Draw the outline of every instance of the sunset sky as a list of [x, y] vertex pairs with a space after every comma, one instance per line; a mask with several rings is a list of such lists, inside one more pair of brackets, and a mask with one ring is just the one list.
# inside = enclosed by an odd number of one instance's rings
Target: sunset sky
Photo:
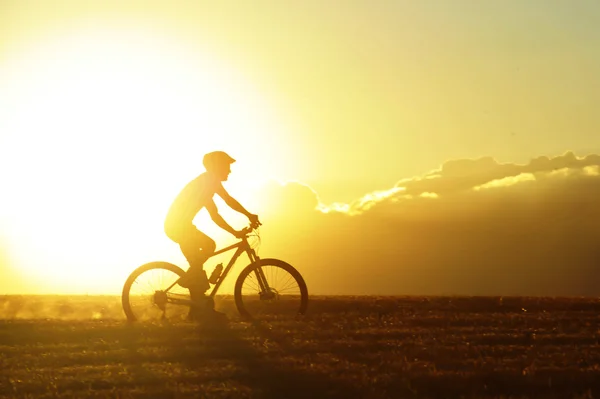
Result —
[[[0, 293], [118, 293], [127, 274], [139, 264], [156, 259], [184, 262], [176, 247], [161, 231], [168, 205], [185, 183], [202, 171], [201, 155], [216, 149], [226, 150], [238, 160], [226, 185], [232, 195], [264, 217], [262, 255], [285, 258], [301, 270], [315, 293], [426, 294], [453, 293], [498, 294], [598, 294], [589, 284], [589, 276], [598, 276], [600, 242], [600, 139], [600, 4], [597, 0], [411, 1], [162, 1], [52, 1], [0, 0]], [[233, 241], [201, 214], [196, 223], [224, 244]], [[226, 213], [239, 228], [245, 219]]]

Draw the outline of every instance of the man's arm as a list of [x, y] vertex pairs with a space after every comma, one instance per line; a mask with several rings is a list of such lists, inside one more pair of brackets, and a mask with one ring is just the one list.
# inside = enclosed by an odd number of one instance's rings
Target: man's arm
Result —
[[211, 218], [218, 226], [227, 231], [233, 235], [237, 237], [239, 232], [231, 227], [222, 217], [219, 213], [215, 203], [211, 200], [206, 204], [206, 208]]
[[255, 215], [247, 211], [239, 202], [229, 195], [229, 193], [221, 186], [216, 192], [224, 201], [229, 207], [238, 212], [243, 214], [249, 218]]

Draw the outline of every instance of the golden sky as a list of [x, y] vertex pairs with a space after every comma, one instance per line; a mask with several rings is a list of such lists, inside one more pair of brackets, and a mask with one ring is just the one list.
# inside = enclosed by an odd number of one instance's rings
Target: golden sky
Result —
[[[234, 195], [271, 215], [264, 227], [265, 249], [297, 261], [319, 292], [403, 293], [410, 287], [434, 294], [445, 286], [432, 284], [413, 270], [411, 276], [422, 283], [395, 286], [394, 279], [374, 280], [362, 288], [364, 263], [417, 258], [430, 246], [439, 250], [427, 258], [437, 273], [455, 271], [458, 243], [446, 263], [438, 251], [447, 249], [438, 225], [449, 217], [457, 227], [471, 222], [472, 231], [459, 236], [481, 257], [498, 242], [513, 242], [493, 234], [483, 243], [485, 225], [472, 222], [476, 212], [485, 212], [488, 225], [489, 190], [506, 190], [494, 199], [503, 210], [515, 206], [516, 187], [537, 182], [553, 171], [544, 166], [534, 173], [514, 171], [543, 155], [552, 163], [569, 151], [592, 164], [561, 166], [579, 190], [581, 184], [597, 185], [595, 158], [582, 158], [600, 152], [600, 117], [596, 109], [600, 99], [600, 4], [596, 1], [465, 1], [226, 1], [50, 1], [0, 0], [0, 272], [0, 292], [63, 292], [69, 274], [81, 282], [73, 292], [119, 291], [123, 278], [138, 263], [159, 258], [182, 261], [175, 248], [162, 233], [162, 220], [168, 205], [182, 185], [199, 172], [201, 154], [221, 147], [238, 159], [228, 186]], [[325, 283], [317, 271], [332, 262], [349, 268], [349, 280]], [[339, 252], [366, 243], [357, 257], [314, 247], [314, 231], [327, 235]], [[415, 207], [404, 202], [410, 190], [434, 182], [443, 167], [458, 174], [416, 194]], [[306, 232], [293, 236], [300, 246], [275, 234], [275, 228]], [[542, 259], [534, 244], [521, 248], [534, 264]], [[470, 285], [456, 281], [447, 292], [477, 290]], [[467, 176], [495, 169], [497, 165], [514, 165], [473, 180]], [[599, 216], [592, 208], [570, 206], [590, 219]], [[532, 197], [518, 191], [519, 207], [530, 203]], [[271, 187], [267, 179], [302, 182]], [[270, 196], [260, 192], [264, 184], [276, 191]], [[298, 217], [297, 213], [307, 205], [310, 217]], [[592, 259], [587, 246], [581, 259]], [[553, 187], [572, 188], [562, 180]], [[568, 237], [582, 243], [575, 230]], [[382, 225], [396, 227], [381, 234]], [[540, 187], [547, 196], [558, 192]], [[305, 246], [314, 256], [297, 251]], [[482, 283], [478, 291], [494, 290]], [[211, 224], [200, 216], [199, 225]], [[435, 235], [425, 233], [435, 225]]]

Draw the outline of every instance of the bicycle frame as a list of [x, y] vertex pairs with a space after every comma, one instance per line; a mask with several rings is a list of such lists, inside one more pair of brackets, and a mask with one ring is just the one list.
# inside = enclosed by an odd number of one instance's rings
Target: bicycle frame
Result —
[[246, 236], [241, 241], [237, 243], [224, 248], [215, 252], [209, 259], [220, 254], [224, 253], [237, 248], [235, 252], [227, 265], [222, 272], [217, 282], [213, 288], [209, 296], [214, 297], [223, 281], [237, 260], [240, 255], [244, 252], [246, 252], [251, 263], [260, 260], [253, 249], [249, 246]]
[[[220, 275], [217, 282], [209, 295], [213, 299], [219, 288], [227, 275], [239, 257], [242, 253], [246, 252], [251, 264], [261, 260], [253, 249], [251, 248], [247, 240], [246, 236], [237, 243], [226, 247], [214, 252], [207, 260], [220, 254], [236, 249], [232, 257]], [[255, 272], [261, 291], [266, 292], [269, 290], [268, 283], [261, 268], [258, 268]], [[191, 303], [191, 301], [187, 300], [168, 298], [168, 302], [175, 303]], [[178, 283], [176, 281], [165, 290], [165, 295], [174, 286]]]

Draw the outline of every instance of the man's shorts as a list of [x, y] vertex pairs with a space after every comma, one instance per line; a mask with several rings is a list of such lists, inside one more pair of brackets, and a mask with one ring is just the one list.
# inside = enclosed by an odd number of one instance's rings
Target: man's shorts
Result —
[[202, 249], [212, 253], [215, 249], [215, 242], [208, 236], [200, 231], [192, 224], [188, 225], [178, 226], [175, 228], [165, 229], [165, 232], [171, 240], [179, 244], [182, 251], [187, 260], [192, 264], [199, 254], [199, 250]]

